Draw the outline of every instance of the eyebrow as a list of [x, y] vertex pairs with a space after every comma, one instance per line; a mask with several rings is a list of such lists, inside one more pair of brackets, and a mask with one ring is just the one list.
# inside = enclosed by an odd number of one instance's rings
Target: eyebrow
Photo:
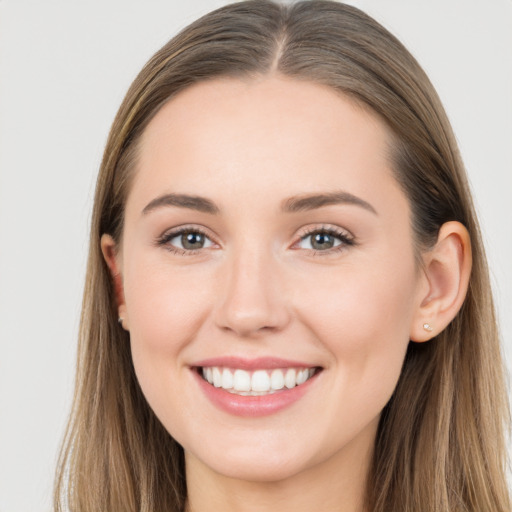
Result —
[[282, 203], [282, 210], [286, 212], [292, 213], [311, 210], [326, 206], [340, 204], [345, 204], [358, 206], [378, 216], [377, 212], [371, 204], [364, 200], [350, 193], [343, 191], [338, 191], [334, 192], [324, 193], [309, 195], [302, 195], [289, 198]]
[[[293, 196], [283, 201], [281, 205], [282, 212], [293, 213], [312, 210], [326, 206], [340, 204], [345, 204], [358, 206], [377, 215], [377, 212], [371, 204], [360, 198], [350, 193], [343, 191], [306, 195]], [[149, 202], [143, 210], [141, 214], [145, 215], [158, 208], [172, 206], [194, 210], [210, 214], [219, 214], [220, 210], [214, 202], [209, 199], [204, 197], [185, 194], [168, 193], [158, 197]]]
[[220, 211], [218, 207], [210, 200], [203, 197], [184, 194], [169, 193], [158, 197], [154, 199], [143, 209], [142, 214], [144, 215], [158, 208], [163, 207], [173, 206], [195, 210], [206, 213], [213, 214], [218, 214]]

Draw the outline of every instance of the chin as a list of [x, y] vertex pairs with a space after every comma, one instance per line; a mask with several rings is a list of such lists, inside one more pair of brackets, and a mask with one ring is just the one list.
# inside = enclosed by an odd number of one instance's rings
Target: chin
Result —
[[251, 457], [245, 454], [242, 456], [235, 454], [231, 456], [227, 456], [210, 461], [206, 459], [200, 461], [216, 473], [230, 479], [259, 483], [270, 483], [283, 481], [296, 475], [307, 469], [307, 462], [291, 457], [287, 457], [283, 454], [277, 453], [272, 456], [267, 456], [262, 454], [260, 449], [260, 455]]

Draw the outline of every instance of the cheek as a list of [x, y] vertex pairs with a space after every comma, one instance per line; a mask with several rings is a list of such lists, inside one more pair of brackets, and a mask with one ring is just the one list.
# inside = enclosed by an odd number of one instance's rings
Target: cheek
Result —
[[125, 276], [125, 294], [131, 337], [138, 344], [143, 344], [149, 351], [168, 352], [173, 352], [179, 349], [180, 345], [187, 342], [188, 333], [192, 334], [199, 325], [207, 312], [203, 306], [209, 298], [210, 294], [203, 284], [207, 282], [207, 276], [196, 270], [192, 273], [174, 268], [164, 262], [153, 263], [148, 259], [139, 258], [141, 260], [134, 259], [127, 268]]
[[399, 377], [409, 340], [410, 327], [414, 310], [416, 272], [412, 258], [409, 264], [396, 265], [391, 259], [388, 265], [382, 259], [379, 265], [348, 266], [339, 272], [330, 274], [328, 279], [318, 279], [316, 287], [310, 287], [310, 292], [301, 307], [302, 315], [309, 327], [330, 352], [333, 365], [336, 369], [339, 388], [345, 390], [347, 401], [356, 396], [360, 406], [355, 402], [354, 407], [383, 407], [392, 393]]
[[[206, 303], [209, 299], [210, 293], [200, 283], [204, 283], [205, 276], [177, 271], [164, 262], [152, 262], [150, 258], [132, 256], [125, 269], [125, 296], [130, 335], [130, 340], [133, 363], [138, 380], [148, 401], [156, 413], [168, 408], [166, 404], [177, 401], [179, 396], [169, 396], [169, 386], [175, 387], [176, 383], [181, 381], [186, 371], [183, 361], [184, 348], [195, 338], [207, 312]], [[180, 410], [179, 406], [175, 403], [169, 410]]]
[[332, 272], [318, 273], [313, 280], [309, 276], [307, 281], [303, 281], [304, 292], [296, 294], [304, 299], [301, 308], [303, 315], [324, 332], [326, 337], [344, 340], [342, 344], [349, 349], [356, 348], [360, 349], [373, 344], [380, 337], [395, 336], [401, 339], [408, 336], [414, 306], [416, 274], [413, 263], [401, 265], [385, 264], [381, 260], [379, 265], [365, 263], [345, 266]]

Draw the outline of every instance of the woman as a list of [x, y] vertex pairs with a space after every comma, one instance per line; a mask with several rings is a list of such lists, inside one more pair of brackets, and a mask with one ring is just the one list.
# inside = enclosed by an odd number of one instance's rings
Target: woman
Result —
[[227, 6], [198, 20], [161, 49], [144, 68], [128, 92], [112, 128], [97, 184], [81, 330], [76, 398], [57, 482], [56, 509], [67, 488], [70, 510], [213, 511], [218, 510], [433, 511], [506, 511], [510, 505], [504, 477], [506, 403], [500, 352], [484, 254], [462, 164], [447, 118], [428, 79], [404, 47], [376, 22], [353, 7], [331, 2], [300, 2], [288, 7], [257, 0]]

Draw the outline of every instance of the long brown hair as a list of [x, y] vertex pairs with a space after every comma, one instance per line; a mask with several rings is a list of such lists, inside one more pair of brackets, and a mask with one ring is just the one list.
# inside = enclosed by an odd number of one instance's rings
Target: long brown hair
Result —
[[506, 512], [511, 509], [505, 478], [506, 453], [505, 434], [509, 419], [504, 382], [504, 372], [484, 252], [464, 169], [451, 128], [436, 92], [420, 66], [399, 41], [369, 16], [353, 7], [331, 1], [305, 1], [283, 6], [264, 0], [249, 0], [217, 9], [186, 28], [153, 56], [130, 87], [111, 129], [97, 183], [90, 238], [90, 248], [82, 313], [74, 404], [56, 478], [55, 511], [61, 511], [64, 503], [74, 512], [183, 511], [186, 498], [183, 451], [162, 426], [146, 402], [135, 377], [129, 349], [129, 336], [118, 324], [112, 280], [100, 250], [100, 235], [110, 233], [117, 242], [122, 237], [124, 209], [137, 159], [137, 144], [145, 127], [166, 101], [191, 84], [221, 76], [246, 77], [278, 73], [292, 78], [324, 84], [369, 107], [387, 123], [394, 140], [391, 156], [396, 177], [410, 201], [415, 236], [419, 249], [432, 245], [443, 223], [454, 219], [466, 225], [472, 241], [473, 266], [467, 298], [453, 322], [435, 339], [423, 344], [410, 343], [396, 391], [382, 413], [368, 480], [366, 507], [371, 512]]

